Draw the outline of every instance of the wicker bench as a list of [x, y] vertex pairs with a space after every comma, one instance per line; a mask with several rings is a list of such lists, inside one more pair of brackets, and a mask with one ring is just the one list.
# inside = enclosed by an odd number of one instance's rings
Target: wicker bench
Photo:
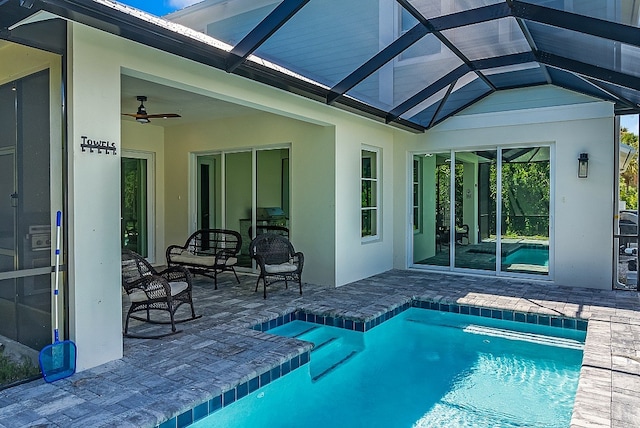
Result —
[[169, 246], [166, 251], [167, 266], [184, 266], [194, 274], [199, 274], [214, 279], [215, 290], [217, 288], [217, 275], [226, 271], [232, 271], [238, 283], [240, 282], [234, 267], [237, 263], [237, 256], [240, 250], [242, 240], [240, 234], [236, 231], [224, 229], [201, 229], [191, 235], [183, 246], [175, 245]]

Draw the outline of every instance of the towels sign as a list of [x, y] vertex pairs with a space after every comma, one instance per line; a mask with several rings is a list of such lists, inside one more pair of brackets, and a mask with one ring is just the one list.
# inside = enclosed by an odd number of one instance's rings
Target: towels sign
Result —
[[115, 143], [103, 140], [97, 140], [91, 139], [86, 136], [81, 136], [81, 148], [84, 153], [88, 148], [90, 153], [94, 153], [97, 149], [97, 153], [100, 154], [104, 151], [104, 154], [109, 154], [111, 151], [113, 155], [116, 155], [116, 147]]

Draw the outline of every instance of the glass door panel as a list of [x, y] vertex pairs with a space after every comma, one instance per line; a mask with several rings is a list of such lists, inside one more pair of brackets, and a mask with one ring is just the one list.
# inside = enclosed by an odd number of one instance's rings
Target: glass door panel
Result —
[[250, 240], [262, 231], [269, 231], [268, 226], [289, 227], [289, 178], [289, 149], [272, 149], [270, 150], [260, 150], [256, 152], [257, 160], [256, 183], [257, 194], [256, 209], [256, 229], [246, 233]]
[[505, 272], [525, 273], [543, 275], [548, 275], [549, 269], [550, 160], [550, 147], [533, 147], [529, 148], [502, 149], [502, 175], [501, 257], [501, 270]]
[[460, 152], [455, 154], [456, 165], [455, 170], [455, 214], [454, 249], [455, 257], [454, 267], [459, 268], [496, 271], [496, 232], [495, 227], [496, 205], [495, 195], [496, 189], [496, 163], [497, 151], [493, 150], [486, 151]]
[[419, 265], [443, 266], [450, 267], [450, 204], [451, 172], [450, 153], [431, 153], [413, 156], [413, 263]]
[[197, 194], [198, 206], [197, 229], [222, 228], [222, 210], [221, 171], [221, 155], [217, 155], [204, 155], [197, 158], [197, 176], [198, 189]]
[[121, 228], [122, 234], [121, 239], [123, 248], [136, 252], [146, 258], [149, 257], [148, 238], [148, 220], [147, 169], [148, 167], [146, 159], [136, 158], [127, 158], [123, 157], [121, 160], [121, 212], [122, 223]]
[[241, 152], [225, 154], [225, 165], [224, 169], [225, 179], [225, 204], [224, 208], [225, 216], [225, 228], [239, 231], [242, 237], [242, 245], [238, 260], [238, 266], [251, 268], [251, 261], [248, 250], [250, 241], [247, 234], [252, 222], [252, 151], [246, 152]]
[[[16, 246], [16, 216], [17, 205], [15, 177], [15, 157], [13, 148], [0, 149], [0, 272], [8, 272], [16, 270], [17, 257]], [[0, 338], [4, 336], [16, 341], [17, 337], [17, 310], [16, 301], [17, 279], [11, 278], [0, 282]]]

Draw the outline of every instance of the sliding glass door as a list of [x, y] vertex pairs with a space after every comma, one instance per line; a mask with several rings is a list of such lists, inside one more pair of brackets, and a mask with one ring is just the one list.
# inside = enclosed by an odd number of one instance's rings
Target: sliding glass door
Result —
[[550, 171], [550, 148], [545, 146], [438, 153], [415, 154], [412, 159], [412, 207], [413, 219], [412, 260], [414, 267], [425, 266], [448, 270], [469, 270], [509, 274], [549, 275], [551, 178]]
[[133, 251], [154, 262], [154, 208], [153, 204], [154, 184], [154, 159], [152, 153], [124, 151], [121, 160], [121, 240], [122, 248]]
[[495, 215], [496, 211], [495, 191], [496, 187], [496, 166], [497, 150], [488, 150], [486, 151], [460, 152], [455, 153], [456, 166], [455, 183], [455, 222], [454, 241], [455, 257], [454, 266], [458, 268], [488, 271], [496, 271], [496, 253], [497, 247]]
[[501, 271], [515, 272], [545, 275], [549, 273], [550, 203], [550, 154], [549, 147], [533, 147], [517, 149], [506, 149], [502, 151], [501, 200]]
[[427, 153], [413, 156], [412, 186], [413, 222], [413, 264], [446, 267], [450, 267], [450, 238], [451, 210], [451, 157], [450, 153]]
[[252, 151], [244, 151], [246, 152], [228, 153], [224, 155], [225, 163], [225, 199], [224, 209], [225, 215], [224, 228], [234, 230], [240, 232], [243, 241], [240, 254], [238, 260], [238, 266], [249, 268], [251, 267], [251, 261], [248, 250], [248, 241], [247, 237], [248, 229], [251, 225], [253, 192], [252, 182], [253, 172]]
[[249, 245], [257, 230], [270, 226], [289, 227], [290, 200], [289, 165], [289, 148], [269, 148], [201, 155], [196, 155], [197, 183], [196, 193], [197, 197], [197, 228], [223, 228], [238, 231], [243, 239], [238, 261], [238, 267], [252, 268], [252, 261], [249, 255]]

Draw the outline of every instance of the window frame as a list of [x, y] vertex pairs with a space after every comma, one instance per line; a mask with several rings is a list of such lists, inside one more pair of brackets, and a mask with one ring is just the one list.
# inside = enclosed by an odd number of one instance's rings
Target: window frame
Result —
[[[360, 194], [361, 198], [360, 215], [360, 224], [361, 238], [362, 242], [367, 242], [379, 240], [381, 236], [381, 188], [380, 184], [381, 180], [381, 148], [366, 145], [362, 145], [360, 153]], [[363, 235], [364, 228], [363, 215], [365, 211], [372, 211], [375, 215], [375, 220], [371, 222], [370, 228], [372, 232], [370, 235]], [[365, 187], [365, 183], [371, 183], [372, 193], [372, 204], [369, 206], [364, 206], [364, 200], [362, 197], [363, 191]], [[365, 177], [363, 164], [363, 160], [368, 157], [373, 159], [371, 170], [372, 177]], [[372, 156], [366, 156], [366, 152], [374, 155]]]
[[412, 165], [413, 165], [412, 182], [412, 218], [413, 234], [419, 234], [423, 232], [423, 187], [423, 158], [419, 156], [414, 155]]

